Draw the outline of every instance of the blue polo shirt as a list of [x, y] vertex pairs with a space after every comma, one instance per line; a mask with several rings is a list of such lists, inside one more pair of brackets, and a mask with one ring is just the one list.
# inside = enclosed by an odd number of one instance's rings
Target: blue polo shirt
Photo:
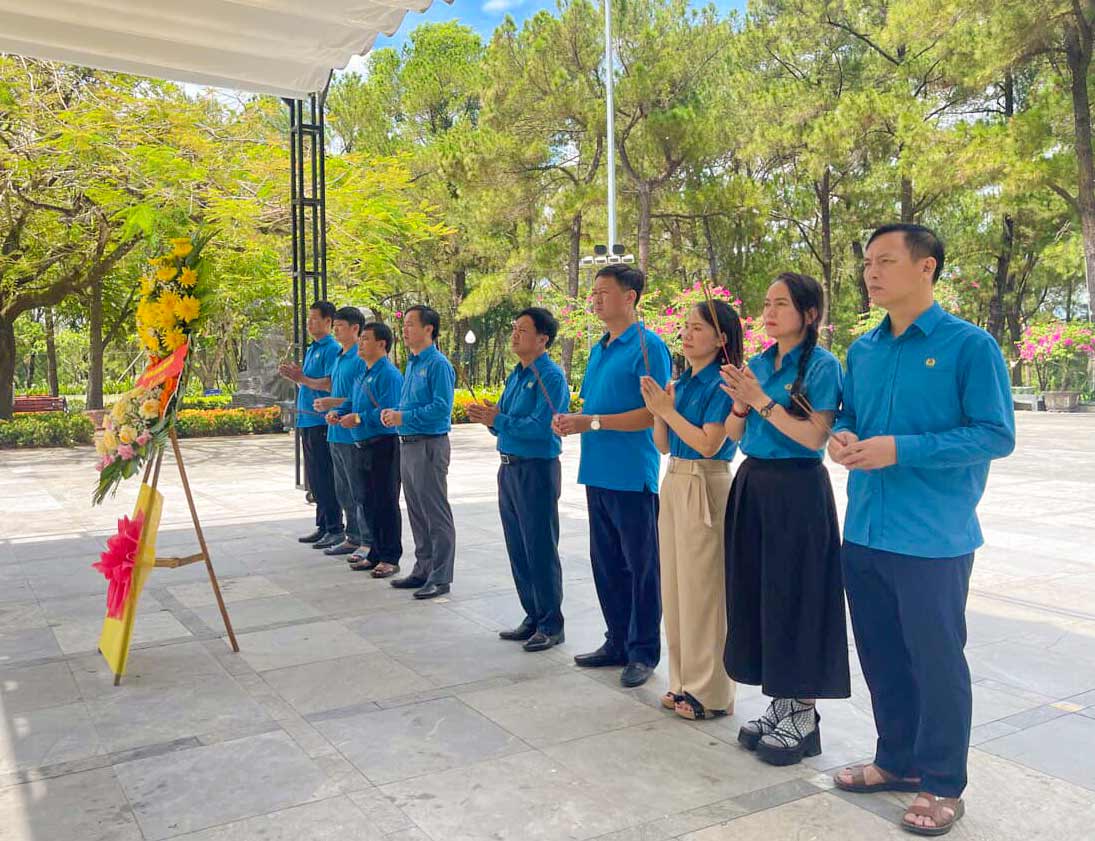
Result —
[[851, 346], [848, 353], [843, 407], [834, 429], [851, 431], [861, 439], [883, 435], [895, 435], [897, 464], [875, 471], [850, 470], [845, 540], [889, 552], [932, 558], [958, 557], [971, 553], [984, 542], [975, 510], [986, 485], [990, 461], [1012, 453], [1015, 439], [1014, 415], [1008, 372], [1001, 351], [990, 334], [932, 304], [899, 338], [892, 335], [889, 317]]
[[[675, 387], [675, 409], [689, 422], [700, 427], [709, 423], [723, 424], [732, 410], [733, 400], [719, 388], [722, 381], [719, 375], [721, 356], [717, 358], [695, 374], [689, 367], [679, 378]], [[673, 429], [668, 428], [669, 455], [682, 459], [701, 460], [706, 458], [684, 442]], [[738, 445], [728, 437], [720, 449], [711, 459], [729, 461], [733, 459]]]
[[398, 429], [400, 435], [440, 435], [449, 432], [454, 399], [455, 371], [450, 361], [432, 344], [416, 355], [410, 354], [405, 370], [399, 410], [403, 413], [403, 423]]
[[[339, 345], [329, 333], [321, 339], [313, 342], [306, 349], [302, 366], [303, 374], [311, 378], [320, 379], [330, 376], [335, 362], [341, 350]], [[300, 428], [326, 425], [323, 417], [315, 415], [313, 405], [315, 399], [330, 396], [330, 392], [313, 389], [303, 384], [298, 386], [296, 405], [298, 411], [295, 425]]]
[[403, 382], [403, 376], [386, 354], [370, 366], [366, 365], [366, 372], [355, 382], [353, 394], [349, 403], [344, 403], [338, 410], [340, 415], [356, 413], [362, 422], [350, 430], [354, 441], [365, 441], [380, 436], [398, 436], [398, 429], [381, 424], [380, 416], [383, 409], [398, 409]]
[[[592, 415], [618, 414], [645, 407], [640, 388], [640, 379], [646, 372], [639, 332], [642, 328], [652, 377], [663, 387], [670, 377], [671, 365], [668, 349], [657, 335], [635, 323], [610, 343], [607, 332], [591, 350], [580, 394], [584, 401], [583, 414]], [[653, 441], [652, 428], [633, 432], [602, 430], [582, 433], [578, 483], [610, 490], [657, 492], [660, 456]]]
[[[544, 352], [527, 367], [518, 363], [508, 377], [498, 405], [500, 412], [496, 417], [490, 431], [498, 437], [498, 452], [525, 458], [554, 459], [561, 453], [561, 439], [551, 429], [554, 413], [565, 413], [569, 411], [570, 393], [563, 370]], [[545, 390], [550, 397], [550, 404], [545, 394]]]
[[[823, 458], [825, 449], [811, 450], [790, 439], [754, 410], [746, 418], [744, 434], [740, 444], [741, 449], [746, 455], [762, 459]], [[833, 354], [821, 347], [814, 347], [808, 361], [801, 391], [816, 412], [836, 412], [840, 406], [843, 378], [840, 363]], [[783, 357], [779, 370], [775, 368], [778, 345], [773, 345], [763, 352], [749, 360], [748, 364], [766, 394], [786, 409], [791, 408], [790, 390], [796, 378], [803, 349], [801, 343]]]
[[[355, 390], [355, 384], [364, 373], [366, 368], [364, 361], [358, 356], [356, 343], [340, 353], [336, 359], [331, 376], [332, 378], [331, 397], [344, 397], [345, 401], [335, 410], [341, 412], [344, 407], [347, 412], [352, 404], [352, 396]], [[331, 443], [352, 444], [354, 439], [351, 431], [334, 424], [328, 426], [327, 441]]]

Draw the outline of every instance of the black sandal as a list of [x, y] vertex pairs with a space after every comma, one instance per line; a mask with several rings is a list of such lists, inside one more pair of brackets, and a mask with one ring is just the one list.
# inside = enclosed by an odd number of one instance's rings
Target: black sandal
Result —
[[661, 696], [660, 700], [662, 707], [671, 711], [675, 710], [676, 704], [683, 700], [683, 696], [679, 694], [670, 691]]
[[[691, 720], [704, 720], [708, 718], [716, 718], [725, 716], [727, 714], [726, 710], [707, 710], [694, 696], [686, 692], [679, 699], [676, 704], [675, 709], [676, 714], [684, 718]], [[682, 712], [682, 707], [686, 708], [686, 712]]]

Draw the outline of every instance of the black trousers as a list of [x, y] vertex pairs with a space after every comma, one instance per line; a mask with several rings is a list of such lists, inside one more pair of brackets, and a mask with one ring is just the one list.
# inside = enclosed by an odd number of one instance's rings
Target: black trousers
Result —
[[649, 491], [620, 491], [586, 486], [590, 528], [591, 557], [595, 586], [607, 627], [606, 644], [613, 652], [625, 655], [628, 661], [654, 666], [659, 663], [661, 608], [658, 526], [659, 496]]
[[342, 511], [337, 499], [334, 486], [334, 470], [328, 446], [326, 425], [299, 428], [301, 438], [307, 481], [316, 503], [315, 523], [317, 528], [326, 532], [343, 533], [343, 524]]
[[402, 555], [402, 518], [399, 502], [401, 487], [399, 438], [395, 435], [381, 435], [359, 444], [362, 456], [363, 482], [367, 503], [364, 507], [365, 519], [372, 537], [368, 560], [398, 565]]
[[960, 797], [967, 783], [967, 762], [972, 714], [971, 678], [964, 652], [966, 641], [965, 609], [974, 555], [947, 558], [925, 558], [892, 553], [846, 542], [842, 553], [845, 582], [858, 653], [870, 694], [878, 737], [874, 762], [881, 768], [898, 776], [922, 776], [921, 790], [942, 797]]
[[526, 615], [524, 622], [544, 634], [555, 635], [563, 631], [562, 600], [562, 575], [558, 550], [559, 528], [558, 501], [561, 490], [561, 468], [559, 458], [551, 459], [525, 459], [502, 465], [498, 472], [499, 507], [505, 540], [518, 597]]

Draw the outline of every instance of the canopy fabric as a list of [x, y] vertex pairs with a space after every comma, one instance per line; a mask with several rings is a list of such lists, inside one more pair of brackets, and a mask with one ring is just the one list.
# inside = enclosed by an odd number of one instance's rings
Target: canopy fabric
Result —
[[0, 52], [177, 81], [301, 99], [326, 87], [331, 70], [344, 68], [353, 56], [367, 53], [379, 34], [394, 34], [408, 11], [425, 11], [433, 0], [0, 0]]

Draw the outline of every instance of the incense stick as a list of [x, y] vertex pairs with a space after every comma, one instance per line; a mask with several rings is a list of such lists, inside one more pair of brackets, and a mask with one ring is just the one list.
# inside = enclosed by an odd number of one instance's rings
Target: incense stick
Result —
[[803, 394], [793, 394], [790, 399], [801, 409], [807, 413], [807, 419], [812, 423], [830, 436], [835, 434], [833, 430], [824, 420], [821, 416], [815, 413], [808, 399]]
[[540, 374], [537, 370], [535, 360], [529, 365], [536, 379], [548, 405], [551, 411], [552, 416], [556, 415], [557, 413], [555, 406], [548, 392]]
[[733, 364], [730, 358], [726, 342], [725, 334], [721, 331], [714, 302], [705, 279], [701, 279], [702, 287], [710, 316], [712, 320], [712, 325], [720, 342], [726, 364]]
[[638, 322], [640, 346], [645, 370], [647, 376], [651, 376], [651, 372], [645, 336], [645, 321], [641, 317]]

